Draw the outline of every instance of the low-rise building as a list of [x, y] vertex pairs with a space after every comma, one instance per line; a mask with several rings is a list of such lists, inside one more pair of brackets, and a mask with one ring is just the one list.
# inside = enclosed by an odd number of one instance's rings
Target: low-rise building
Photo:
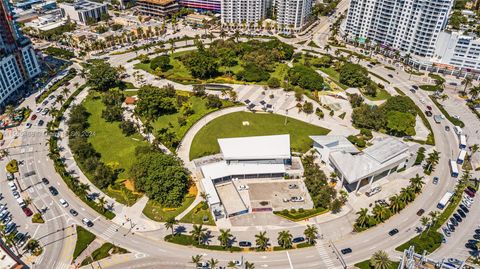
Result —
[[196, 25], [201, 26], [206, 23], [210, 22], [212, 19], [212, 17], [206, 15], [198, 14], [193, 13], [195, 14], [190, 14], [185, 17], [185, 21], [189, 24], [192, 25]]
[[155, 17], [168, 17], [178, 11], [180, 6], [176, 0], [138, 0], [137, 2], [138, 10], [141, 14], [150, 16]]
[[103, 14], [107, 13], [107, 3], [101, 3], [84, 0], [78, 0], [72, 3], [64, 2], [59, 4], [60, 9], [61, 7], [62, 15], [66, 18], [68, 18], [78, 24], [86, 25], [91, 22], [95, 22], [100, 20]]
[[38, 33], [39, 32], [51, 30], [66, 24], [67, 20], [66, 19], [62, 17], [61, 13], [53, 13], [45, 15], [44, 15], [37, 18], [29, 22], [25, 23], [25, 26], [29, 27], [29, 28]]
[[413, 164], [413, 159], [407, 144], [396, 138], [388, 137], [380, 140], [362, 151], [359, 150], [344, 137], [332, 136], [312, 136], [310, 137], [314, 142], [313, 146], [321, 156], [322, 160], [329, 165], [336, 173], [342, 185], [351, 191], [357, 191], [362, 187], [367, 185], [371, 187], [372, 183], [400, 169], [407, 168]]

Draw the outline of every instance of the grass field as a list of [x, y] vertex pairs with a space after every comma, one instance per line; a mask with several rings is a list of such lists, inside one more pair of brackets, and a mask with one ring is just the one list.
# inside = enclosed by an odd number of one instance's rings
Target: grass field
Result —
[[376, 101], [385, 100], [391, 97], [391, 95], [384, 89], [378, 88], [377, 86], [377, 93], [375, 97], [374, 97], [364, 94], [364, 97], [372, 101]]
[[[210, 210], [206, 204], [206, 210], [204, 206], [203, 208], [205, 202], [201, 202], [203, 203], [200, 203], [183, 217], [180, 221], [180, 222], [184, 223], [203, 224], [215, 226], [215, 221], [214, 223], [213, 217]], [[208, 216], [208, 221], [204, 222], [203, 219], [204, 216]]]
[[[206, 99], [199, 97], [192, 96], [189, 100], [191, 101], [192, 107], [195, 112], [193, 115], [188, 116], [186, 125], [181, 126], [178, 122], [178, 118], [182, 114], [179, 112], [172, 114], [166, 114], [159, 117], [151, 124], [154, 129], [154, 134], [159, 130], [163, 128], [168, 128], [171, 124], [171, 128], [177, 135], [177, 139], [181, 140], [185, 134], [190, 128], [194, 124], [204, 116], [209, 113], [214, 111], [218, 109], [209, 109], [205, 107]], [[223, 107], [233, 106], [233, 103], [228, 101], [223, 101]]]
[[124, 136], [119, 126], [120, 122], [106, 122], [101, 116], [102, 111], [105, 107], [100, 98], [95, 98], [98, 94], [94, 93], [93, 95], [89, 95], [83, 104], [90, 114], [88, 121], [90, 125], [88, 129], [93, 134], [89, 137], [89, 141], [93, 146], [101, 155], [101, 159], [105, 164], [118, 162], [118, 167], [124, 171], [119, 174], [119, 179], [126, 179], [128, 171], [135, 160], [134, 153], [136, 147], [142, 145], [148, 145], [139, 135], [135, 135], [128, 137]]
[[77, 239], [73, 255], [73, 259], [75, 260], [87, 247], [87, 246], [95, 240], [96, 236], [82, 227], [80, 226], [76, 226]]
[[[300, 121], [289, 117], [285, 126], [285, 116], [273, 114], [241, 112], [236, 112], [218, 118], [210, 122], [197, 133], [193, 140], [192, 146], [190, 150], [190, 159], [193, 159], [208, 155], [219, 153], [219, 147], [217, 141], [218, 138], [239, 137], [266, 135], [290, 134], [291, 145], [292, 151], [305, 152], [311, 147], [313, 141], [307, 136], [314, 135], [322, 135], [326, 134], [330, 131], [324, 128]], [[245, 126], [241, 123], [248, 121], [249, 125]]]
[[176, 208], [167, 208], [163, 207], [159, 204], [153, 200], [149, 200], [143, 210], [143, 214], [149, 218], [155, 221], [163, 222], [172, 217], [175, 217], [182, 212], [187, 209], [190, 204], [195, 200], [195, 196], [187, 195], [184, 201], [180, 207]]
[[327, 67], [324, 67], [320, 68], [321, 71], [329, 76], [331, 80], [343, 89], [345, 90], [349, 88], [349, 87], [339, 82], [340, 76], [338, 72], [334, 69], [331, 67], [325, 68]]

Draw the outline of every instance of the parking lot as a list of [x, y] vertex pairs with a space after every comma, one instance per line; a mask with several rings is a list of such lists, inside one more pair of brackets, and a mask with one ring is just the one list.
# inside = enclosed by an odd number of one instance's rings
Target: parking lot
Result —
[[[275, 211], [280, 211], [286, 209], [297, 209], [301, 208], [305, 209], [309, 209], [313, 208], [313, 204], [302, 180], [272, 180], [272, 181], [249, 183], [249, 191], [250, 205], [252, 209], [259, 208], [264, 208], [266, 207], [271, 208]], [[292, 197], [298, 197], [296, 202]]]

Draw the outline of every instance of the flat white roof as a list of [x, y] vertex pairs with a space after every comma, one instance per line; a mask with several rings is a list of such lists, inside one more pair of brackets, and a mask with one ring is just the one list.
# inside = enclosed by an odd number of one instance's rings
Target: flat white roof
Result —
[[219, 204], [220, 202], [220, 200], [214, 185], [211, 179], [205, 178], [201, 180], [201, 183], [203, 187], [203, 189], [207, 195], [207, 201], [209, 205]]
[[335, 135], [324, 135], [322, 136], [310, 136], [311, 139], [316, 143], [322, 146], [323, 147], [328, 147], [331, 152], [338, 151], [343, 151], [351, 153], [356, 153], [360, 152], [345, 136]]
[[287, 159], [291, 158], [290, 145], [290, 136], [287, 134], [285, 135], [260, 136], [233, 138], [226, 138], [218, 139], [219, 146], [225, 160], [251, 160], [274, 159]]
[[285, 173], [285, 168], [284, 164], [270, 164], [248, 163], [235, 163], [227, 164], [224, 160], [219, 162], [213, 163], [201, 166], [201, 170], [204, 178], [209, 180], [221, 178], [229, 176], [242, 175], [268, 174], [272, 174]]
[[467, 152], [466, 150], [461, 150], [459, 154], [458, 159], [464, 160], [466, 156]]
[[394, 167], [409, 157], [408, 150], [408, 145], [397, 139], [391, 138], [386, 138], [360, 153], [355, 155], [344, 151], [337, 151], [330, 154], [330, 160], [335, 166], [344, 176], [348, 183], [352, 183], [375, 174], [389, 167]]
[[236, 189], [232, 182], [227, 182], [229, 183], [217, 185], [218, 194], [221, 200], [227, 214], [230, 215], [239, 213], [247, 210], [247, 208], [240, 196], [240, 195]]

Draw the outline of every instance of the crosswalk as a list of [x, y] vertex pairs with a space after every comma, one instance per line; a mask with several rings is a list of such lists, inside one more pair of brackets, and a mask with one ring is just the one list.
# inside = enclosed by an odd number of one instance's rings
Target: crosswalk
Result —
[[71, 264], [64, 263], [60, 262], [59, 262], [55, 264], [55, 269], [66, 269], [71, 268]]
[[316, 247], [318, 253], [321, 259], [321, 260], [325, 265], [324, 269], [325, 268], [342, 268], [339, 263], [340, 262], [335, 262], [329, 254], [329, 253], [325, 245], [321, 243], [318, 243]]
[[114, 236], [113, 235], [117, 232], [118, 226], [113, 224], [107, 228], [102, 234], [102, 237], [106, 238], [110, 238]]

